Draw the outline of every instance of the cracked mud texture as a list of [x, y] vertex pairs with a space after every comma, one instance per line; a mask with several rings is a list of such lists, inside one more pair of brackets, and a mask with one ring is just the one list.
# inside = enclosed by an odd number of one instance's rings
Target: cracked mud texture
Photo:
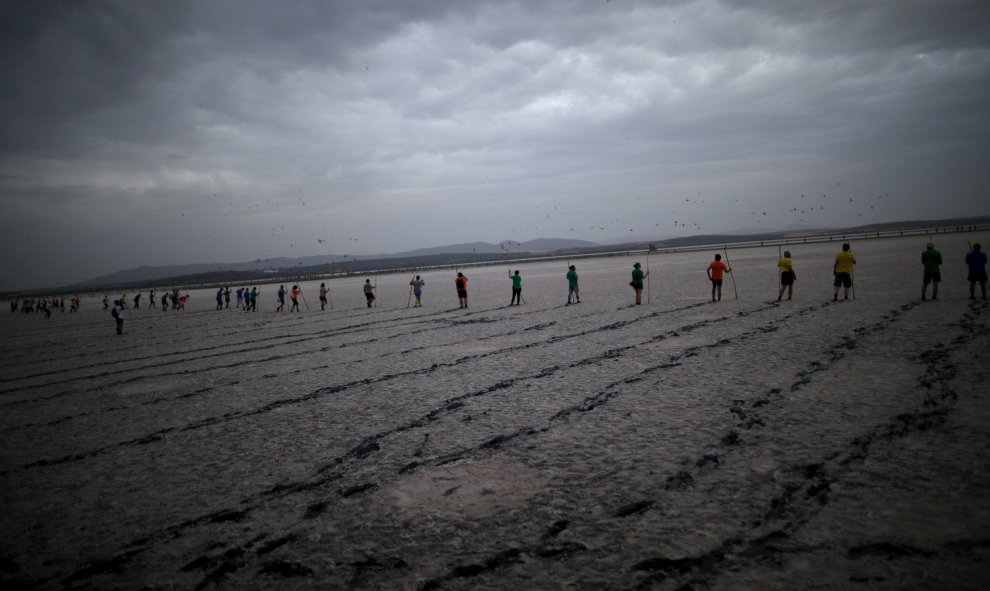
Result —
[[187, 312], [130, 311], [120, 338], [96, 297], [86, 298], [79, 314], [2, 316], [0, 581], [6, 588], [371, 589], [983, 589], [990, 571], [990, 394], [987, 387], [990, 306], [968, 298], [963, 259], [966, 236], [938, 238], [946, 262], [939, 301], [919, 301], [923, 241], [903, 239], [858, 242], [856, 301], [831, 303], [831, 261], [839, 245], [792, 246], [798, 278], [794, 300], [775, 304], [777, 248], [730, 251], [740, 299], [727, 279], [721, 303], [711, 304], [704, 270], [712, 252], [651, 256], [651, 303], [633, 307], [628, 275], [636, 256], [576, 260], [583, 303], [566, 307], [566, 262], [521, 264], [526, 305], [506, 308], [511, 286], [504, 267], [467, 268], [471, 308], [457, 309], [452, 272], [425, 272], [424, 308], [406, 308], [409, 276], [381, 276], [378, 308], [364, 307], [360, 278], [330, 281], [334, 310], [318, 311], [315, 282], [302, 285], [311, 310], [274, 313], [275, 286], [262, 286], [258, 313], [213, 309], [213, 291], [195, 291]]

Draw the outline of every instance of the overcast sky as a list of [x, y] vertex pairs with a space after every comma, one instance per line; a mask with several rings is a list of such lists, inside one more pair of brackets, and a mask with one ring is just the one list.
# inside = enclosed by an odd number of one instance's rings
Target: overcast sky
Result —
[[364, 255], [460, 242], [557, 237], [604, 241], [630, 236], [668, 236], [799, 225], [832, 225], [990, 214], [990, 4], [986, 0], [767, 2], [588, 0], [507, 2], [499, 1], [126, 1], [114, 2], [1, 2], [0, 49], [3, 66], [0, 114], [0, 290], [62, 284], [139, 265], [248, 261], [260, 258], [334, 253]]

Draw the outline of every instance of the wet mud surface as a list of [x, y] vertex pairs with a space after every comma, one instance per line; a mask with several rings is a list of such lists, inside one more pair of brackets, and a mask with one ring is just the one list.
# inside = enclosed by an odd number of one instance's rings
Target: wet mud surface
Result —
[[990, 570], [990, 393], [987, 387], [990, 305], [969, 299], [962, 264], [966, 238], [945, 237], [939, 244], [947, 263], [939, 301], [920, 301], [920, 243], [897, 239], [853, 244], [858, 258], [856, 300], [831, 302], [831, 261], [838, 244], [791, 248], [799, 278], [792, 301], [774, 302], [776, 248], [730, 252], [740, 299], [726, 280], [722, 302], [710, 303], [703, 253], [651, 257], [650, 303], [631, 307], [630, 258], [579, 260], [582, 304], [566, 307], [566, 263], [522, 265], [524, 306], [507, 307], [511, 285], [503, 268], [467, 269], [471, 308], [457, 309], [452, 273], [427, 273], [423, 308], [405, 308], [409, 277], [380, 277], [378, 308], [364, 307], [359, 278], [330, 282], [335, 309], [320, 312], [314, 285], [303, 285], [311, 309], [292, 314], [272, 312], [275, 287], [264, 285], [258, 313], [213, 309], [212, 292], [194, 292], [187, 312], [130, 311], [122, 338], [96, 299], [86, 299], [79, 314], [13, 315], [2, 318], [0, 517], [0, 582], [20, 588], [719, 589], [981, 589]]

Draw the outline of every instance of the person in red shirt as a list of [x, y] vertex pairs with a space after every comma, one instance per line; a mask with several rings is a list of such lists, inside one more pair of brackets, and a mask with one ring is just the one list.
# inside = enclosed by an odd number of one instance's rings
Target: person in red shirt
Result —
[[711, 262], [707, 269], [708, 277], [712, 283], [712, 301], [715, 302], [717, 297], [717, 301], [721, 300], [723, 273], [725, 272], [732, 273], [731, 269], [726, 264], [721, 262], [721, 254], [715, 254], [715, 260]]

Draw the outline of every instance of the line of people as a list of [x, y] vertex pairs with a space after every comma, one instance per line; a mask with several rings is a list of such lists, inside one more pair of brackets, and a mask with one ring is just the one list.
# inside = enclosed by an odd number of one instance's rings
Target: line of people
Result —
[[[857, 260], [848, 243], [844, 243], [833, 259], [833, 301], [838, 301], [840, 288], [847, 301], [854, 286], [854, 270]], [[975, 300], [977, 284], [983, 299], [987, 300], [987, 255], [983, 252], [980, 243], [972, 244], [964, 260], [968, 268], [969, 297]], [[932, 286], [932, 300], [938, 299], [941, 277], [942, 254], [934, 248], [934, 243], [928, 242], [921, 256], [923, 271], [921, 299], [928, 300], [928, 286]], [[794, 284], [797, 278], [791, 251], [784, 251], [778, 260], [779, 286], [777, 301], [781, 301], [786, 292], [788, 300], [792, 299]], [[11, 312], [38, 312], [50, 317], [52, 309], [65, 310], [65, 298], [46, 299], [38, 298], [11, 301]], [[732, 270], [717, 252], [706, 270], [711, 286], [712, 303], [721, 301], [723, 280], [725, 273], [732, 274]], [[281, 284], [277, 293], [277, 311], [283, 312], [287, 295], [292, 301], [290, 311], [300, 311], [300, 300], [306, 303], [301, 288], [294, 284], [289, 291]], [[236, 307], [250, 312], [257, 310], [259, 292], [257, 287], [236, 289]], [[575, 265], [569, 264], [565, 277], [568, 287], [566, 306], [581, 303], [578, 274]], [[633, 264], [630, 284], [635, 294], [635, 305], [641, 305], [644, 285], [650, 273], [643, 270], [640, 262]], [[161, 297], [162, 312], [167, 311], [170, 303], [173, 310], [184, 310], [190, 295], [180, 293], [179, 288], [164, 291]], [[525, 304], [522, 294], [522, 277], [519, 270], [509, 271], [511, 290], [510, 306]], [[454, 284], [460, 308], [468, 308], [468, 279], [463, 272], [457, 271]], [[423, 292], [426, 282], [416, 274], [410, 282], [410, 298], [415, 295], [415, 307], [422, 307]], [[126, 296], [114, 300], [113, 315], [121, 335], [124, 315], [128, 308]], [[231, 292], [230, 287], [221, 287], [216, 291], [216, 310], [229, 309]], [[363, 289], [368, 307], [376, 306], [376, 285], [366, 278]], [[331, 303], [329, 288], [322, 282], [318, 291], [322, 311]], [[80, 309], [81, 301], [78, 295], [70, 299], [70, 311], [74, 312]], [[140, 309], [140, 292], [133, 299], [135, 309]], [[105, 294], [103, 300], [104, 310], [108, 309], [109, 299]], [[155, 290], [148, 291], [149, 300], [154, 302]]]

